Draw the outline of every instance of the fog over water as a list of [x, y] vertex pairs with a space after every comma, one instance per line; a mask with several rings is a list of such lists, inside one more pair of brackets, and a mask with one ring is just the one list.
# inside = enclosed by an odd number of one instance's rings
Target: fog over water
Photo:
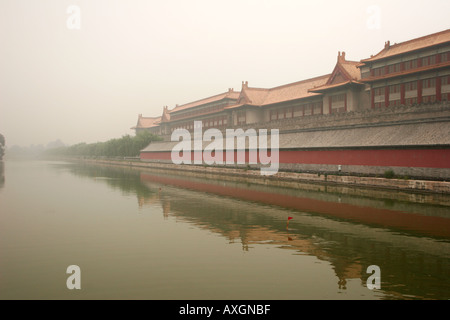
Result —
[[[379, 52], [387, 40], [396, 43], [447, 29], [450, 2], [443, 0], [419, 1], [304, 1], [268, 0], [264, 1], [232, 0], [224, 2], [210, 1], [82, 0], [2, 0], [0, 4], [0, 38], [2, 43], [0, 65], [0, 131], [6, 138], [8, 146], [45, 145], [60, 138], [65, 144], [102, 141], [132, 133], [130, 129], [136, 122], [138, 114], [157, 116], [161, 114], [163, 106], [174, 106], [224, 92], [231, 88], [241, 90], [241, 81], [248, 81], [251, 87], [272, 87], [330, 73], [334, 67], [338, 51], [345, 51], [349, 60], [361, 60]], [[73, 20], [75, 11], [68, 10], [72, 5], [79, 9], [78, 20]]]

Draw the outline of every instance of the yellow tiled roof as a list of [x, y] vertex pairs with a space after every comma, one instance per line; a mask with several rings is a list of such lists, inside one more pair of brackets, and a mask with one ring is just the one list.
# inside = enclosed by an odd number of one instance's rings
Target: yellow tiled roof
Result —
[[272, 88], [268, 89], [247, 87], [243, 88], [241, 96], [244, 95], [249, 99], [246, 104], [258, 106], [263, 106], [288, 101], [317, 96], [317, 93], [309, 92], [309, 89], [324, 85], [327, 81], [330, 75], [329, 74], [309, 79]]
[[264, 102], [265, 105], [277, 103], [287, 101], [310, 97], [318, 95], [315, 93], [309, 92], [309, 89], [325, 84], [328, 79], [330, 74], [305, 80], [282, 86], [276, 87], [271, 89], [268, 96]]
[[361, 78], [361, 72], [358, 66], [360, 63], [361, 62], [351, 61], [346, 61], [342, 63], [341, 62], [341, 67], [345, 68], [344, 69], [349, 75], [353, 80], [360, 80]]
[[132, 129], [143, 128], [149, 128], [153, 127], [158, 126], [161, 120], [161, 117], [144, 117], [141, 115], [139, 115], [137, 124], [134, 128], [133, 126]]
[[223, 93], [192, 102], [185, 104], [177, 106], [173, 109], [168, 112], [170, 113], [177, 112], [183, 110], [184, 110], [213, 102], [222, 100], [227, 98], [229, 99], [233, 99], [237, 100], [239, 98], [240, 92], [236, 91], [230, 89], [228, 92]]
[[386, 42], [384, 49], [374, 56], [370, 58], [361, 60], [363, 62], [370, 62], [375, 61], [410, 52], [426, 48], [445, 43], [450, 42], [450, 29], [448, 29], [443, 31], [425, 36], [407, 41], [401, 43], [390, 45], [390, 41]]

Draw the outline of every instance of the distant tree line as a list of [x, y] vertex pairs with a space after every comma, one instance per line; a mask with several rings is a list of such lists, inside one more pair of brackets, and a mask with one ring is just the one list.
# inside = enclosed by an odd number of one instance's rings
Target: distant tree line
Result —
[[147, 146], [150, 142], [162, 140], [159, 136], [153, 134], [147, 131], [143, 131], [135, 136], [126, 135], [119, 138], [109, 140], [105, 142], [89, 143], [91, 144], [81, 143], [70, 146], [55, 148], [45, 151], [45, 155], [58, 156], [71, 156], [94, 157], [132, 157], [139, 156], [141, 150]]
[[0, 160], [2, 160], [5, 152], [5, 139], [3, 135], [1, 133], [0, 136]]

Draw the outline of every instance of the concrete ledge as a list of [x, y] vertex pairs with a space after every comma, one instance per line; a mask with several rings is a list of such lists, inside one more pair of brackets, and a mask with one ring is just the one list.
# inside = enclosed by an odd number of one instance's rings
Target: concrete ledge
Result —
[[235, 176], [239, 177], [250, 178], [258, 183], [269, 185], [274, 184], [278, 181], [307, 182], [325, 184], [334, 184], [358, 187], [377, 188], [400, 190], [420, 192], [430, 192], [435, 193], [450, 194], [450, 182], [441, 181], [412, 180], [379, 178], [373, 177], [366, 177], [316, 174], [308, 173], [280, 172], [272, 176], [262, 176], [259, 170], [248, 170], [245, 168], [231, 168], [204, 166], [184, 165], [179, 165], [164, 163], [145, 162], [139, 161], [113, 160], [84, 159], [79, 161], [90, 163], [109, 165], [115, 165], [139, 168], [170, 170], [194, 172], [206, 174]]

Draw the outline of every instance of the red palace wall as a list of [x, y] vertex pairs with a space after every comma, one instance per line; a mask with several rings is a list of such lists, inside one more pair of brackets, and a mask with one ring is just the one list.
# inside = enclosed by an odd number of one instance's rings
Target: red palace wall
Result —
[[[450, 149], [442, 148], [426, 148], [422, 149], [344, 149], [322, 150], [279, 150], [279, 164], [305, 164], [328, 165], [376, 166], [379, 167], [409, 167], [446, 169], [450, 168]], [[153, 161], [151, 160], [167, 161], [171, 162], [171, 152], [141, 152], [141, 160]], [[249, 157], [253, 152], [245, 151], [246, 163], [249, 161]], [[238, 157], [235, 151], [234, 157], [236, 162]], [[193, 153], [191, 153], [191, 161], [193, 161]], [[204, 160], [208, 160], [204, 153]], [[259, 156], [256, 162], [260, 163]], [[225, 159], [225, 152], [223, 157]]]

